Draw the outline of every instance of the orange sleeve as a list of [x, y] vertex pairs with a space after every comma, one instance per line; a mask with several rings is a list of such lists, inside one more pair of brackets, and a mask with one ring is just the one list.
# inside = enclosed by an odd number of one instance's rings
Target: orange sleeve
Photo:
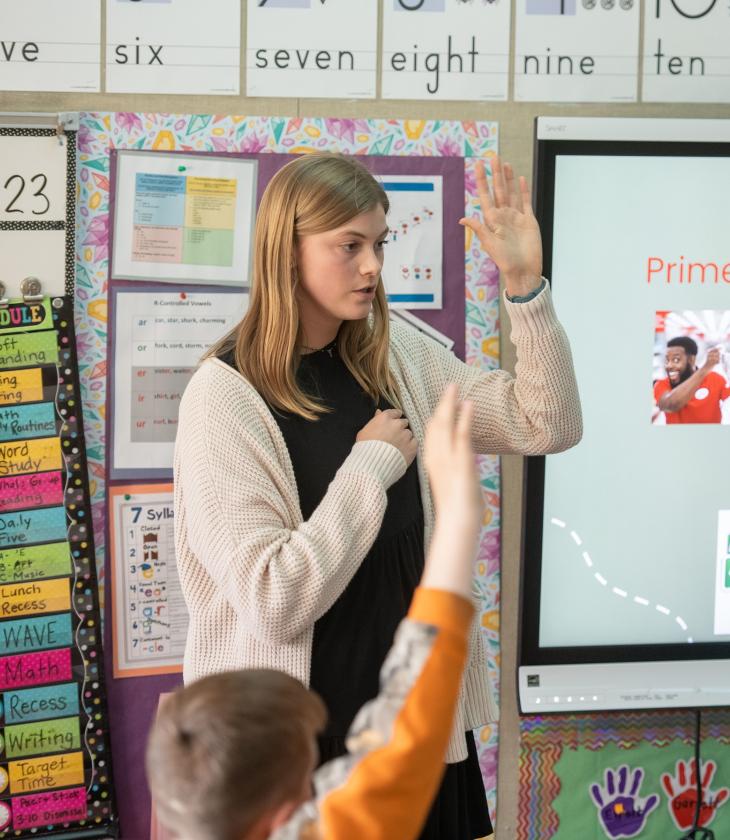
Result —
[[444, 771], [444, 762], [467, 651], [468, 632], [473, 614], [473, 605], [464, 598], [439, 590], [417, 589], [408, 617], [399, 628], [394, 645], [381, 673], [381, 691], [377, 698], [359, 712], [348, 737], [351, 763], [348, 776], [319, 802], [321, 836], [326, 840], [411, 840], [420, 832]]

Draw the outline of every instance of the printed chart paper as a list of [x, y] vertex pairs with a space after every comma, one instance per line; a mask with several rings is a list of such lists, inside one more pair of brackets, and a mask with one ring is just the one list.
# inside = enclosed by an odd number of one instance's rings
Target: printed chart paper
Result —
[[248, 282], [254, 214], [257, 168], [256, 161], [231, 157], [180, 155], [130, 151], [118, 153], [112, 274], [115, 279], [145, 279], [175, 282], [184, 281], [244, 287]]
[[383, 277], [389, 306], [394, 309], [440, 309], [442, 305], [443, 277], [443, 176], [388, 175], [381, 178], [381, 183], [388, 195], [390, 206], [388, 221], [390, 229], [383, 272]]
[[181, 589], [175, 557], [173, 491], [172, 484], [128, 486], [121, 485], [110, 488], [113, 543], [113, 597], [114, 677], [128, 677], [181, 671], [188, 625], [188, 615]]
[[258, 0], [248, 3], [246, 87], [248, 96], [291, 97], [374, 98], [376, 94], [377, 52], [377, 6], [375, 0], [340, 0], [325, 2], [318, 0]]
[[248, 301], [248, 292], [195, 292], [139, 291], [116, 288], [113, 294], [112, 440], [110, 474], [112, 478], [135, 478], [144, 473], [145, 477], [170, 478], [180, 399], [187, 384], [201, 358], [211, 345], [229, 331], [243, 317]]
[[68, 835], [82, 821], [103, 824], [113, 822], [100, 624], [82, 420], [73, 328], [73, 298], [47, 298], [31, 303], [13, 300], [0, 308], [0, 701], [3, 711], [0, 740], [4, 755], [0, 777], [0, 836], [22, 837]]
[[100, 90], [100, 70], [101, 4], [96, 0], [25, 0], [13, 2], [0, 2], [0, 89], [8, 91], [76, 91], [93, 92]]
[[606, 102], [636, 101], [638, 91], [639, 0], [522, 0], [518, 0], [516, 7], [515, 71], [514, 96], [517, 101]]
[[383, 0], [382, 97], [386, 99], [420, 99], [490, 101], [507, 100], [510, 42], [510, 3], [481, 0], [466, 3], [461, 0]]
[[727, 4], [713, 0], [654, 0], [646, 3], [644, 21], [643, 100], [647, 102], [730, 102], [730, 9]]
[[198, 0], [107, 0], [106, 92], [239, 95], [241, 6], [240, 0], [206, 0], [205, 4]]

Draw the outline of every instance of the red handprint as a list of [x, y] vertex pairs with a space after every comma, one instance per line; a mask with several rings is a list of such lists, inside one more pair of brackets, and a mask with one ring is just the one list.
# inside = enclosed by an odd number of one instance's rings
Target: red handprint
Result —
[[[672, 777], [668, 772], [661, 775], [662, 785], [669, 798], [670, 812], [677, 827], [681, 830], [686, 830], [693, 826], [697, 802], [697, 780], [695, 759], [688, 761], [678, 760], [676, 764], [676, 776]], [[701, 788], [702, 798], [698, 827], [704, 827], [711, 823], [718, 809], [730, 795], [728, 788], [722, 788], [713, 792], [709, 787], [716, 771], [716, 763], [710, 760], [701, 764], [702, 780]]]

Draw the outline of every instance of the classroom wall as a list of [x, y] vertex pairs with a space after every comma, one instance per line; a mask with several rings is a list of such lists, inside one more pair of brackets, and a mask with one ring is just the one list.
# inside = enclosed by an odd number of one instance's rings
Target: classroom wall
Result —
[[[647, 104], [633, 103], [622, 105], [530, 103], [490, 103], [407, 101], [387, 100], [273, 99], [221, 96], [74, 94], [0, 92], [0, 112], [106, 111], [205, 113], [216, 114], [349, 117], [414, 119], [491, 120], [499, 123], [500, 152], [519, 172], [532, 176], [533, 120], [538, 116], [717, 118], [730, 118], [730, 105], [684, 104]], [[514, 836], [517, 810], [519, 733], [515, 676], [519, 582], [518, 578], [522, 505], [522, 480], [523, 458], [508, 455], [503, 461], [502, 510], [501, 705], [497, 840], [511, 840]], [[509, 324], [506, 317], [501, 326], [502, 368], [514, 370], [514, 353], [509, 338]], [[102, 69], [104, 65], [105, 31], [102, 23]], [[242, 15], [242, 43], [245, 43], [245, 15]], [[245, 89], [242, 66], [241, 91]]]

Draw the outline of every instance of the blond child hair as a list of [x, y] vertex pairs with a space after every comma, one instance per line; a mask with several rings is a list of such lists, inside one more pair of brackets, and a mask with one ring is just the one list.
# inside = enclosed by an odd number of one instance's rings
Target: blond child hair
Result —
[[181, 838], [200, 840], [242, 840], [262, 816], [283, 803], [301, 801], [310, 794], [308, 781], [316, 760], [315, 736], [326, 724], [326, 709], [319, 697], [287, 674], [273, 670], [251, 669], [214, 674], [173, 693], [163, 704], [148, 742], [146, 768], [160, 821]]

